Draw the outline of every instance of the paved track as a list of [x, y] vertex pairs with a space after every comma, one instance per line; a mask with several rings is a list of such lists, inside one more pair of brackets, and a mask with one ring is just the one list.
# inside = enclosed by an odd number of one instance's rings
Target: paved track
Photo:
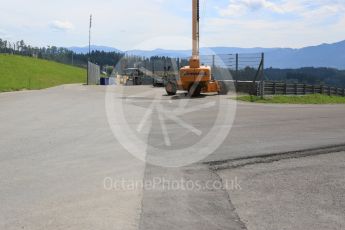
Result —
[[231, 132], [226, 141], [213, 155], [206, 159], [206, 161], [226, 160], [265, 154], [285, 152], [339, 144], [345, 144], [345, 105], [266, 105], [239, 103], [235, 121]]
[[237, 177], [240, 185], [241, 189], [228, 190], [232, 201], [241, 218], [245, 223], [248, 230], [274, 230], [278, 229], [295, 230], [316, 230], [333, 229], [340, 230], [345, 228], [345, 181], [344, 177], [345, 171], [345, 152], [340, 152], [303, 158], [293, 159], [287, 159], [276, 162], [260, 164], [255, 164], [236, 169], [223, 170], [219, 173], [224, 180], [232, 180]]
[[[208, 177], [215, 181], [221, 180], [201, 166], [191, 166], [179, 169], [167, 169], [146, 164], [131, 155], [114, 137], [109, 127], [105, 107], [105, 88], [72, 85], [37, 91], [0, 94], [0, 204], [0, 229], [139, 229], [151, 229], [154, 225], [158, 229], [173, 229], [174, 224], [179, 218], [167, 220], [171, 215], [184, 216], [182, 229], [194, 229], [203, 226], [207, 229], [222, 229], [227, 226], [231, 229], [241, 229], [243, 225], [238, 218], [227, 195], [224, 191], [181, 192], [152, 191], [138, 188], [130, 190], [105, 190], [103, 184], [104, 178], [110, 177], [117, 181], [122, 179], [140, 181], [156, 177], [181, 178], [195, 178], [204, 182]], [[345, 106], [295, 106], [255, 105], [238, 103], [234, 125], [226, 140], [213, 154], [202, 161], [215, 161], [271, 153], [344, 143], [345, 131]], [[128, 106], [130, 125], [138, 126], [152, 98], [138, 95], [136, 101], [131, 101]], [[212, 118], [217, 112], [209, 109], [208, 113], [198, 113], [194, 115], [186, 115], [186, 120], [192, 123], [201, 130], [206, 130], [213, 126]], [[165, 141], [160, 129], [161, 125], [158, 121], [151, 123], [152, 133], [145, 129], [141, 138], [151, 145], [158, 146]], [[189, 144], [191, 137], [178, 125], [171, 122], [167, 126], [172, 135], [172, 142], [183, 147]], [[190, 100], [191, 105], [197, 105], [202, 102], [216, 100], [217, 96]], [[126, 91], [126, 95], [136, 95], [147, 87], [133, 87]], [[148, 150], [147, 160], [159, 153]], [[169, 97], [163, 97], [164, 103], [174, 106]], [[163, 89], [152, 89], [159, 94], [163, 94]], [[216, 223], [211, 224], [209, 219], [217, 219]], [[181, 229], [181, 225], [176, 224], [175, 229]], [[156, 210], [157, 204], [161, 209]]]

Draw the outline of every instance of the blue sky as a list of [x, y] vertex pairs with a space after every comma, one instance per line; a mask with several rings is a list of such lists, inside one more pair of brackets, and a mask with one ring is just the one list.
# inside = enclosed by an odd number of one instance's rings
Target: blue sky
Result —
[[[0, 37], [14, 41], [22, 39], [33, 45], [42, 46], [48, 45], [67, 46], [85, 46], [88, 42], [88, 17], [91, 12], [94, 17], [92, 40], [94, 44], [111, 46], [124, 50], [136, 48], [147, 49], [161, 48], [170, 49], [188, 49], [190, 45], [191, 24], [190, 20], [191, 10], [191, 0], [100, 0], [96, 1], [84, 0], [61, 0], [57, 1], [47, 0], [13, 0], [1, 2], [0, 27]], [[203, 46], [269, 47], [300, 47], [345, 40], [345, 0], [200, 0], [202, 20], [201, 30]]]

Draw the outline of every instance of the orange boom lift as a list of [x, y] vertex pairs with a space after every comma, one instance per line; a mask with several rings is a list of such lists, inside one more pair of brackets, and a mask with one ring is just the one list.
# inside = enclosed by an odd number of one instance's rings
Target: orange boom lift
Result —
[[228, 90], [224, 82], [216, 81], [212, 79], [211, 67], [207, 66], [202, 66], [200, 63], [199, 45], [200, 35], [199, 29], [200, 15], [200, 0], [192, 0], [193, 8], [193, 13], [192, 44], [193, 48], [192, 55], [189, 62], [189, 66], [181, 67], [179, 75], [179, 79], [176, 84], [176, 82], [169, 81], [166, 85], [166, 92], [170, 95], [176, 95], [177, 90], [181, 90], [188, 91], [188, 96], [194, 97], [198, 96], [202, 93], [212, 93], [227, 94]]

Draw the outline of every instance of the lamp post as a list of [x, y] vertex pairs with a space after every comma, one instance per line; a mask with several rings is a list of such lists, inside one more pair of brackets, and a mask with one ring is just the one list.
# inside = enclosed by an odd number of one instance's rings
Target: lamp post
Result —
[[88, 56], [87, 71], [87, 85], [89, 85], [89, 63], [91, 60], [91, 36], [92, 20], [92, 14], [90, 15], [89, 30], [89, 51]]
[[92, 15], [91, 13], [90, 18], [89, 33], [89, 58], [91, 58], [91, 35], [92, 21]]

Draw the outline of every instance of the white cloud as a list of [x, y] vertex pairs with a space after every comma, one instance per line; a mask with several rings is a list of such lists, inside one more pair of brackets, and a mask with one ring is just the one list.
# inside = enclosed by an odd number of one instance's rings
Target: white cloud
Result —
[[247, 14], [249, 14], [264, 10], [268, 12], [282, 14], [293, 14], [303, 16], [309, 16], [307, 15], [316, 16], [324, 16], [325, 14], [329, 15], [333, 13], [340, 13], [344, 11], [345, 7], [345, 2], [336, 0], [284, 0], [278, 1], [270, 0], [229, 0], [228, 6], [222, 9], [218, 9], [220, 15], [223, 17], [241, 16]]
[[[219, 14], [207, 20], [206, 26], [203, 30], [207, 41], [222, 44], [222, 38], [227, 37], [229, 43], [233, 46], [244, 46], [248, 47], [255, 46], [264, 46], [268, 47], [277, 46], [300, 47], [311, 45], [315, 45], [326, 42], [329, 43], [344, 40], [345, 34], [342, 26], [345, 21], [345, 17], [343, 13], [345, 10], [345, 1], [341, 0], [227, 0], [227, 6], [217, 8]], [[222, 33], [222, 37], [217, 36]]]
[[56, 20], [50, 23], [50, 27], [55, 30], [65, 31], [70, 30], [74, 28], [74, 26], [71, 22], [67, 21], [62, 21]]
[[284, 13], [285, 11], [283, 6], [268, 0], [230, 0], [230, 2], [227, 8], [219, 10], [221, 15], [224, 16], [236, 16], [244, 14], [248, 12], [249, 11], [255, 11], [263, 9], [265, 9], [278, 13]]
[[[191, 33], [191, 0], [129, 0], [125, 1], [111, 0], [98, 0], [97, 2], [88, 0], [61, 0], [57, 1], [37, 0], [31, 0], [29, 5], [26, 0], [12, 0], [1, 5], [0, 28], [12, 36], [12, 41], [24, 39], [27, 43], [38, 46], [45, 45], [67, 46], [86, 45], [88, 41], [89, 16], [92, 12], [94, 18], [92, 32], [92, 44], [112, 46], [124, 50], [131, 49], [146, 41], [163, 36], [184, 36], [190, 39]], [[345, 0], [219, 0], [209, 1], [203, 0], [208, 3], [205, 9], [205, 17], [202, 17], [201, 42], [208, 46], [284, 46], [295, 47], [344, 40], [345, 36], [344, 26], [345, 22]], [[162, 39], [152, 42], [152, 48], [176, 48], [181, 49], [190, 48], [190, 42], [173, 42]], [[68, 31], [68, 33], [56, 33], [56, 31]], [[26, 7], [15, 7], [24, 3]]]
[[6, 40], [11, 39], [11, 36], [6, 30], [0, 29], [0, 37], [1, 39], [5, 39]]

